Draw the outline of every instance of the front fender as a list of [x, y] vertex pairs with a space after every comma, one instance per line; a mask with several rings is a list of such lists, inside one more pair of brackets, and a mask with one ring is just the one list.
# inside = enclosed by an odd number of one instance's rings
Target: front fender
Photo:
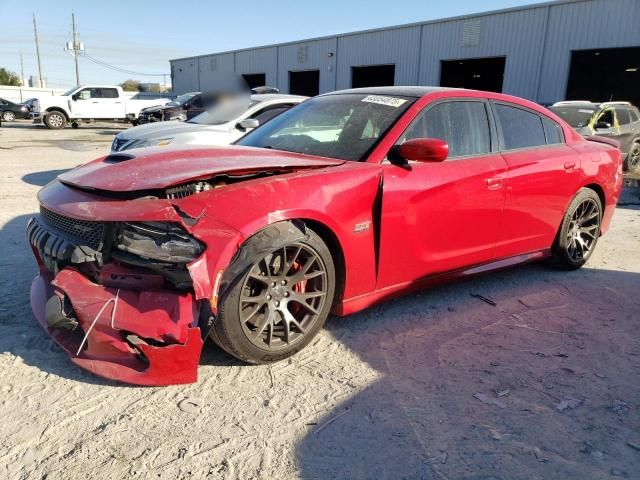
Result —
[[[382, 172], [380, 165], [366, 163], [348, 162], [344, 165], [316, 170], [308, 170], [262, 179], [241, 182], [205, 192], [177, 202], [178, 207], [192, 217], [202, 218], [192, 229], [192, 233], [208, 245], [205, 255], [190, 266], [195, 284], [202, 280], [201, 289], [196, 290], [197, 297], [217, 300], [217, 295], [224, 273], [231, 263], [236, 252], [246, 240], [265, 228], [276, 223], [291, 220], [311, 221], [322, 224], [336, 236], [346, 264], [344, 292], [345, 299], [373, 291], [376, 279], [374, 205], [380, 184]], [[214, 219], [240, 233], [232, 238], [212, 238], [211, 232], [205, 232], [207, 223]], [[204, 278], [204, 272], [208, 272], [209, 284]]]

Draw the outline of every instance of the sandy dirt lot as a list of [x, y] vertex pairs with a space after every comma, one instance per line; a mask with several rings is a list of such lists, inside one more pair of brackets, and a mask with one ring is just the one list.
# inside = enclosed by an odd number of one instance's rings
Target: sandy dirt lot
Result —
[[[62, 171], [106, 153], [117, 128], [109, 125], [53, 132], [20, 121], [0, 128], [0, 415], [0, 479], [146, 478], [175, 479], [201, 478], [230, 479], [569, 479], [640, 478], [640, 190], [628, 188], [616, 213], [611, 232], [603, 238], [589, 264], [578, 272], [559, 272], [540, 265], [530, 265], [439, 288], [389, 302], [347, 318], [330, 318], [324, 331], [307, 349], [288, 361], [269, 366], [253, 367], [241, 364], [210, 343], [205, 345], [197, 384], [164, 388], [135, 388], [104, 381], [73, 366], [33, 320], [28, 299], [29, 286], [36, 269], [23, 232], [29, 217], [37, 211], [36, 191]], [[479, 294], [496, 302], [495, 307], [470, 295]]]

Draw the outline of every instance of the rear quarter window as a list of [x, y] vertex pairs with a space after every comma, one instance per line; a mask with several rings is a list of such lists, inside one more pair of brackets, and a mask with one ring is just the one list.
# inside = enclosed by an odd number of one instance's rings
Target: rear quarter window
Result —
[[565, 142], [564, 135], [562, 128], [559, 124], [552, 120], [541, 116], [546, 142], [548, 144], [560, 144]]

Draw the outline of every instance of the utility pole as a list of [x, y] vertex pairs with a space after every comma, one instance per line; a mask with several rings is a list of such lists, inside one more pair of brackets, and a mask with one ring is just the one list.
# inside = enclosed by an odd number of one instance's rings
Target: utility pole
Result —
[[78, 59], [80, 47], [78, 42], [76, 32], [75, 15], [76, 14], [72, 13], [72, 19], [73, 45], [75, 65], [76, 79], [77, 86], [80, 86], [79, 68]]
[[44, 79], [43, 75], [40, 55], [38, 35], [37, 29], [36, 22], [35, 14], [33, 14], [33, 21], [35, 40], [37, 58], [39, 75], [39, 87], [42, 88], [44, 87]]
[[23, 55], [21, 50], [20, 52], [20, 58], [21, 78], [21, 84], [22, 88], [20, 90], [20, 97], [21, 103], [23, 100], [23, 90], [22, 90], [25, 86], [24, 66], [23, 61]]

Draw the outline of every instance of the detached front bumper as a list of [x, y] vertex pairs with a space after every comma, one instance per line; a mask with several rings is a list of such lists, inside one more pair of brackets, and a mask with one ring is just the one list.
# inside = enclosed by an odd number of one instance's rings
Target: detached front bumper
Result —
[[[195, 302], [191, 294], [168, 291], [137, 291], [109, 288], [93, 283], [77, 271], [66, 268], [54, 276], [42, 267], [40, 273], [34, 280], [31, 287], [31, 303], [33, 312], [38, 322], [67, 353], [75, 364], [101, 377], [132, 384], [151, 386], [191, 383], [197, 381], [197, 371], [203, 342], [198, 324], [198, 314]], [[73, 318], [78, 324], [72, 330], [51, 324], [51, 319], [62, 312], [52, 311], [52, 305], [63, 305], [70, 302]], [[59, 297], [61, 302], [49, 302], [54, 295]], [[86, 334], [84, 345], [80, 347]]]

